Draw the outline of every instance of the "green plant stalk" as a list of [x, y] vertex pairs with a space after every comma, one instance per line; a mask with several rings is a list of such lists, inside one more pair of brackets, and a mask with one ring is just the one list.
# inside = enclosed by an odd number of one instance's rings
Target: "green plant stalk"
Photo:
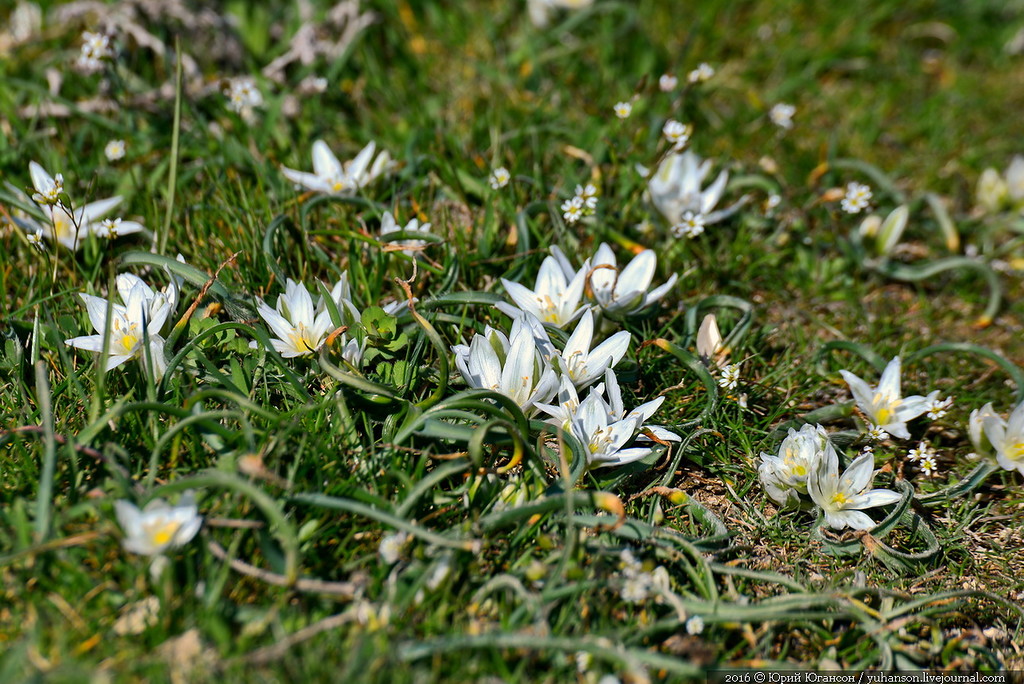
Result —
[[167, 190], [167, 205], [162, 232], [158, 238], [158, 254], [164, 254], [172, 225], [176, 191], [180, 140], [183, 75], [183, 65], [180, 42], [180, 37], [176, 37], [175, 42], [176, 69], [175, 74], [175, 97], [168, 185]]
[[36, 391], [41, 423], [44, 431], [42, 464], [36, 506], [35, 534], [37, 543], [42, 543], [47, 537], [50, 525], [57, 447], [55, 435], [49, 382], [45, 361], [35, 362]]

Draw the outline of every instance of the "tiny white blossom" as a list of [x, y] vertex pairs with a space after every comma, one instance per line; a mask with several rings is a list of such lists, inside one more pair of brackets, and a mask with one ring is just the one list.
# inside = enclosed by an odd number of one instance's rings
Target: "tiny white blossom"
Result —
[[953, 403], [953, 398], [949, 397], [941, 401], [937, 398], [931, 398], [927, 406], [927, 417], [932, 420], [937, 420], [943, 417], [947, 414], [947, 409], [951, 407]]
[[588, 672], [593, 661], [593, 655], [585, 651], [580, 651], [575, 654], [575, 660], [577, 672], [582, 674]]
[[704, 632], [705, 624], [701, 617], [696, 615], [691, 617], [686, 621], [685, 626], [687, 633], [691, 635], [698, 635]]
[[921, 440], [916, 448], [914, 448], [908, 451], [907, 459], [915, 463], [932, 456], [933, 452], [932, 448], [925, 442]]
[[126, 151], [126, 144], [124, 140], [110, 140], [105, 146], [104, 151], [106, 158], [110, 161], [116, 161], [124, 158]]
[[726, 365], [722, 370], [722, 374], [717, 383], [724, 389], [734, 389], [738, 386], [740, 371], [740, 363]]
[[103, 60], [113, 56], [113, 51], [110, 46], [110, 37], [104, 34], [86, 31], [82, 35], [82, 44], [80, 53], [75, 61], [75, 68], [84, 74], [91, 74], [100, 71], [103, 67]]
[[504, 167], [497, 167], [492, 172], [489, 179], [490, 186], [495, 190], [503, 188], [507, 186], [511, 180], [511, 176], [508, 170]]
[[585, 200], [581, 197], [576, 196], [565, 201], [561, 206], [564, 220], [570, 224], [574, 224], [580, 220], [584, 214]]
[[920, 463], [918, 464], [922, 472], [929, 477], [933, 476], [937, 471], [937, 465], [934, 454], [930, 454], [921, 459]]
[[388, 565], [392, 565], [400, 559], [402, 551], [406, 543], [408, 536], [406, 532], [398, 532], [383, 537], [380, 542], [378, 552], [383, 562]]
[[632, 603], [639, 603], [645, 601], [648, 596], [649, 576], [645, 573], [641, 573], [636, 575], [626, 577], [620, 590], [620, 595], [623, 600]]
[[765, 208], [766, 212], [770, 212], [781, 204], [782, 199], [780, 195], [776, 194], [770, 194], [765, 201]]
[[701, 63], [697, 68], [688, 73], [688, 82], [692, 84], [696, 83], [705, 82], [714, 76], [715, 70], [707, 63]]
[[262, 106], [263, 102], [263, 97], [252, 78], [239, 78], [231, 80], [228, 86], [225, 90], [225, 94], [229, 100], [229, 108], [238, 113], [244, 113], [249, 111], [253, 108]]
[[620, 101], [614, 105], [613, 110], [616, 116], [620, 119], [626, 119], [631, 115], [633, 104], [628, 101]]
[[583, 200], [585, 210], [590, 210], [591, 213], [596, 208], [598, 200], [597, 193], [597, 188], [592, 184], [588, 183], [586, 186], [578, 185], [576, 187], [576, 196]]
[[100, 59], [113, 56], [113, 52], [110, 46], [110, 37], [104, 34], [85, 31], [82, 35], [83, 42], [82, 49], [83, 54], [87, 54], [93, 58]]
[[46, 245], [43, 240], [44, 234], [42, 230], [33, 230], [26, 233], [26, 238], [31, 245], [40, 251], [46, 251]]
[[[105, 299], [83, 293], [79, 295], [85, 304], [90, 322], [97, 334], [72, 338], [64, 341], [66, 345], [93, 352], [107, 352], [105, 370], [109, 371], [133, 358], [138, 358], [145, 367], [152, 358], [156, 378], [162, 377], [166, 369], [166, 361], [164, 353], [164, 340], [160, 332], [177, 306], [178, 296], [178, 284], [174, 279], [164, 291], [157, 292], [139, 278], [130, 274], [121, 274], [116, 279], [117, 289], [123, 305], [114, 303]], [[109, 336], [104, 335], [109, 317], [111, 326]]]
[[774, 124], [784, 129], [790, 129], [794, 126], [792, 119], [796, 112], [795, 106], [784, 103], [778, 103], [772, 107], [769, 113], [769, 117]]
[[858, 213], [869, 206], [872, 195], [869, 185], [852, 182], [847, 185], [846, 193], [841, 203], [841, 207], [845, 212], [853, 214]]
[[98, 228], [94, 229], [94, 233], [100, 237], [112, 239], [118, 237], [122, 219], [118, 218], [112, 219], [108, 218], [103, 220]]
[[690, 137], [691, 127], [673, 119], [669, 119], [663, 126], [663, 134], [668, 141], [673, 145], [675, 149], [682, 149], [687, 143]]
[[705, 219], [704, 214], [688, 211], [683, 213], [680, 222], [672, 226], [672, 232], [675, 237], [680, 238], [685, 237], [693, 239], [705, 231]]
[[63, 176], [60, 172], [52, 176], [40, 165], [34, 161], [30, 161], [29, 168], [31, 177], [35, 191], [32, 195], [32, 200], [41, 205], [56, 205], [61, 203], [60, 195], [63, 191]]
[[883, 441], [889, 437], [889, 433], [880, 426], [873, 424], [868, 424], [867, 434], [869, 438], [875, 441]]
[[669, 92], [674, 91], [678, 84], [678, 80], [676, 76], [669, 74], [662, 74], [659, 79], [659, 89], [663, 92]]

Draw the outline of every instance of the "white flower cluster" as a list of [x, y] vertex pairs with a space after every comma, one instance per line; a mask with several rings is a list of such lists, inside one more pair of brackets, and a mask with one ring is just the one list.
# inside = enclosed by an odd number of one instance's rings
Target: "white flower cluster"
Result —
[[895, 503], [901, 499], [899, 494], [887, 489], [872, 489], [874, 457], [870, 450], [858, 455], [840, 476], [839, 469], [839, 457], [822, 426], [805, 425], [798, 431], [791, 429], [781, 445], [777, 455], [762, 452], [759, 473], [760, 480], [770, 498], [784, 506], [799, 505], [802, 496], [807, 496], [823, 513], [826, 524], [834, 529], [852, 528], [859, 530], [870, 530], [876, 523], [862, 510]]
[[646, 601], [650, 598], [657, 598], [663, 594], [671, 592], [670, 578], [666, 569], [662, 566], [658, 566], [649, 572], [644, 570], [643, 563], [638, 560], [630, 550], [626, 549], [620, 552], [620, 573], [622, 580], [620, 591], [620, 597], [625, 601], [631, 603], [641, 603]]
[[927, 442], [921, 441], [916, 448], [909, 450], [907, 459], [918, 466], [926, 475], [930, 476], [934, 474], [937, 469], [936, 454], [933, 448]]
[[[628, 331], [618, 331], [595, 345], [596, 311], [609, 318], [637, 313], [658, 301], [676, 281], [676, 275], [660, 287], [648, 292], [656, 265], [654, 252], [646, 249], [619, 273], [612, 249], [602, 243], [593, 259], [587, 259], [579, 270], [573, 269], [565, 255], [555, 246], [542, 264], [533, 290], [515, 282], [501, 279], [512, 304], [500, 303], [496, 307], [514, 319], [509, 335], [489, 326], [467, 344], [453, 346], [456, 365], [469, 386], [491, 390], [510, 397], [528, 417], [542, 411], [548, 414], [552, 423], [575, 436], [586, 449], [588, 462], [593, 467], [619, 465], [642, 459], [651, 454], [651, 447], [626, 447], [632, 440], [647, 441], [646, 432], [663, 442], [680, 439], [669, 431], [644, 424], [663, 402], [664, 396], [626, 412], [613, 368], [624, 356], [632, 339]], [[544, 325], [561, 328], [576, 324], [561, 350], [555, 347]], [[579, 392], [603, 379], [581, 400]], [[582, 303], [585, 289], [593, 294], [589, 304]]]
[[871, 188], [868, 185], [855, 182], [851, 182], [847, 186], [845, 195], [841, 202], [841, 208], [846, 212], [852, 214], [856, 214], [869, 207], [872, 196]]
[[82, 42], [81, 50], [74, 63], [75, 69], [84, 74], [93, 74], [103, 69], [103, 60], [112, 58], [114, 54], [110, 44], [110, 37], [104, 34], [85, 31], [82, 35]]
[[585, 186], [579, 185], [576, 186], [575, 196], [565, 201], [561, 206], [564, 220], [569, 224], [574, 224], [584, 217], [593, 214], [597, 206], [598, 200], [596, 187], [589, 183]]
[[[513, 304], [499, 303], [497, 308], [512, 317], [517, 317], [524, 312], [531, 314], [545, 324], [563, 328], [580, 318], [587, 309], [600, 313], [603, 317], [616, 319], [637, 315], [654, 305], [674, 286], [678, 276], [674, 273], [665, 284], [650, 289], [657, 265], [657, 257], [653, 250], [644, 250], [620, 271], [614, 252], [606, 243], [602, 243], [593, 257], [584, 261], [579, 269], [574, 269], [565, 254], [556, 245], [550, 248], [551, 255], [544, 259], [532, 290], [518, 283], [505, 279], [500, 280]], [[584, 303], [584, 294], [589, 295]]]

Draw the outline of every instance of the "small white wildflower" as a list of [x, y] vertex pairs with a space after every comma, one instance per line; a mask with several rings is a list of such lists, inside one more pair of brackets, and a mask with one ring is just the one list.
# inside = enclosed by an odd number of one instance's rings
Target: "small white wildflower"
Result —
[[104, 34], [85, 31], [82, 35], [83, 43], [81, 52], [96, 59], [100, 59], [113, 56], [113, 52], [110, 46], [110, 37]]
[[734, 389], [738, 386], [740, 371], [740, 363], [726, 365], [722, 370], [722, 374], [717, 383], [724, 389]]
[[918, 465], [922, 472], [929, 477], [933, 476], [937, 470], [937, 465], [934, 454], [929, 454], [922, 458]]
[[795, 106], [784, 103], [778, 103], [772, 107], [769, 113], [769, 117], [774, 124], [786, 130], [793, 128], [793, 123], [792, 119], [796, 112]]
[[645, 601], [648, 596], [649, 575], [646, 573], [639, 573], [639, 574], [627, 577], [623, 583], [620, 591], [620, 595], [623, 600], [632, 603], [639, 603]]
[[908, 460], [916, 463], [925, 459], [932, 457], [933, 452], [930, 446], [925, 442], [921, 441], [916, 448], [909, 450], [907, 457]]
[[110, 46], [110, 39], [107, 35], [85, 31], [82, 35], [83, 42], [80, 53], [75, 61], [75, 68], [84, 74], [93, 74], [103, 69], [103, 60], [112, 57], [113, 52]]
[[765, 209], [767, 213], [771, 211], [780, 205], [782, 199], [780, 195], [776, 194], [771, 194], [773, 195], [769, 195], [765, 202]]
[[575, 660], [577, 672], [582, 674], [588, 672], [593, 662], [593, 656], [588, 652], [580, 651], [575, 654]]
[[46, 251], [46, 245], [43, 240], [44, 234], [40, 229], [35, 231], [31, 231], [27, 233], [26, 238], [31, 245], [40, 251]]
[[262, 106], [263, 102], [263, 97], [252, 78], [239, 78], [231, 81], [225, 91], [225, 94], [229, 100], [228, 107], [239, 114], [252, 110], [252, 108]]
[[707, 63], [701, 63], [697, 68], [688, 73], [688, 82], [692, 84], [696, 83], [705, 82], [714, 76], [715, 70]]
[[678, 80], [676, 76], [669, 74], [663, 74], [659, 79], [659, 87], [662, 92], [669, 92], [674, 91], [678, 84]]
[[511, 180], [511, 176], [508, 170], [504, 167], [497, 167], [492, 172], [489, 179], [490, 186], [495, 190], [503, 188], [507, 186]]
[[398, 532], [393, 534], [383, 537], [379, 545], [378, 552], [381, 558], [386, 564], [391, 565], [395, 563], [400, 559], [403, 548], [407, 540], [408, 536], [405, 532]]
[[126, 151], [126, 144], [124, 140], [111, 140], [106, 145], [104, 149], [104, 154], [109, 161], [116, 161], [124, 158]]
[[953, 403], [953, 398], [951, 397], [941, 400], [936, 397], [931, 399], [927, 405], [927, 417], [932, 420], [937, 420], [943, 417], [947, 414], [947, 409], [951, 407]]
[[880, 426], [873, 424], [869, 424], [867, 432], [869, 438], [875, 441], [883, 441], [889, 437], [889, 433]]
[[113, 219], [107, 218], [102, 221], [99, 227], [94, 230], [95, 234], [100, 237], [112, 239], [118, 237], [120, 225], [122, 221], [121, 217]]
[[705, 229], [705, 219], [704, 214], [687, 211], [681, 216], [681, 221], [672, 227], [672, 232], [675, 237], [679, 238], [683, 237], [694, 238], [703, 233]]
[[687, 143], [690, 138], [691, 127], [673, 119], [669, 119], [663, 126], [663, 133], [666, 139], [673, 145], [675, 149], [682, 149]]
[[686, 621], [685, 625], [687, 633], [691, 635], [697, 635], [702, 633], [705, 627], [705, 623], [701, 617], [696, 615], [691, 617]]
[[620, 119], [627, 119], [631, 114], [633, 106], [631, 102], [626, 101], [622, 101], [614, 104], [613, 110], [616, 116]]
[[576, 196], [566, 201], [560, 206], [563, 213], [564, 220], [570, 224], [574, 224], [580, 220], [584, 214], [585, 203], [582, 197]]
[[841, 207], [845, 212], [853, 214], [858, 213], [869, 206], [869, 202], [872, 197], [872, 193], [869, 185], [852, 182], [847, 185], [846, 193], [841, 203]]
[[596, 187], [592, 184], [588, 183], [585, 187], [580, 185], [576, 185], [576, 196], [583, 200], [585, 209], [592, 211], [584, 213], [590, 213], [596, 208], [598, 200]]

